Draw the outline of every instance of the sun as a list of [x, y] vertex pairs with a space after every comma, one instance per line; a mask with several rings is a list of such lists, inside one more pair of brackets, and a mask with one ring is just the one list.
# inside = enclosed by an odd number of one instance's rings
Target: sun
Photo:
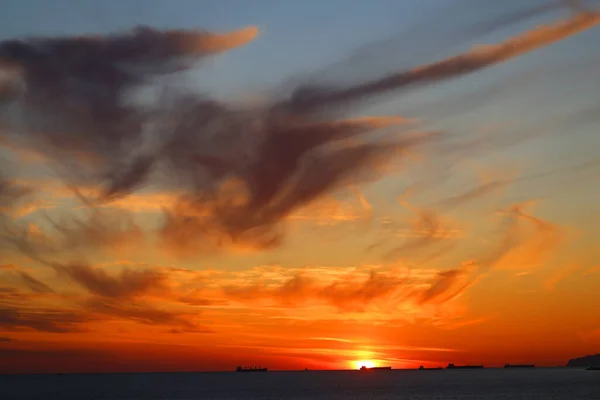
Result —
[[354, 362], [356, 369], [360, 369], [361, 367], [372, 368], [376, 366], [374, 362], [369, 360], [359, 360]]

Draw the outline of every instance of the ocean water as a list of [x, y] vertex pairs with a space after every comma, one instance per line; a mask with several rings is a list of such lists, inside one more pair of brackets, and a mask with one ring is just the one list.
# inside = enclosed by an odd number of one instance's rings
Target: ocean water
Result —
[[582, 369], [558, 368], [550, 369], [510, 370], [496, 369], [449, 371], [413, 371], [401, 370], [361, 372], [357, 371], [319, 371], [244, 373], [160, 373], [138, 374], [83, 374], [61, 375], [0, 375], [0, 400], [20, 399], [95, 400], [160, 400], [175, 399], [182, 400], [205, 399], [217, 400], [234, 399], [264, 400], [271, 399], [354, 399], [369, 400], [402, 399], [420, 400], [431, 399], [501, 399], [505, 400], [522, 399], [564, 400], [579, 399], [591, 400], [600, 399], [600, 371], [586, 371]]

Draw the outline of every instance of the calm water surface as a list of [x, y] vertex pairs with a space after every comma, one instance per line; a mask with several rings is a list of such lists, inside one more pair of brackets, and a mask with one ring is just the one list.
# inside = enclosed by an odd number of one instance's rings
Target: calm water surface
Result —
[[363, 372], [357, 371], [328, 371], [274, 372], [245, 374], [233, 373], [177, 373], [119, 374], [31, 375], [11, 375], [0, 376], [0, 399], [6, 400], [19, 399], [95, 400], [166, 399], [190, 400], [197, 399], [223, 400], [228, 399], [358, 399], [369, 400], [402, 399], [422, 400], [427, 399], [542, 399], [546, 400], [573, 399], [600, 400], [600, 371], [587, 371], [580, 369], [555, 368], [551, 369], [514, 370], [495, 369], [454, 371], [404, 371], [400, 370]]

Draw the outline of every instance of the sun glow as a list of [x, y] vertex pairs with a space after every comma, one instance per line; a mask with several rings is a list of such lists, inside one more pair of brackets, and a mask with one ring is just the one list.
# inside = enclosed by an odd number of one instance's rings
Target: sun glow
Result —
[[376, 366], [374, 362], [369, 360], [361, 360], [353, 362], [356, 368], [356, 369], [360, 369], [361, 367], [372, 368]]

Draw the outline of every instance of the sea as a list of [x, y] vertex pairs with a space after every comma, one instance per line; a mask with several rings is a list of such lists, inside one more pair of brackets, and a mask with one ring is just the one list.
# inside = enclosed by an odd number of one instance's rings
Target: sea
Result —
[[309, 371], [250, 373], [223, 372], [215, 373], [159, 373], [32, 375], [0, 375], [0, 400], [21, 399], [92, 400], [193, 400], [200, 399], [223, 400], [238, 399], [259, 400], [294, 399], [298, 400], [311, 399], [333, 400], [340, 399], [382, 400], [393, 399], [430, 400], [496, 399], [509, 400], [523, 399], [564, 400], [581, 399], [589, 400], [600, 399], [600, 372], [576, 368], [537, 368], [531, 369], [437, 370], [424, 371], [410, 370], [368, 371]]

